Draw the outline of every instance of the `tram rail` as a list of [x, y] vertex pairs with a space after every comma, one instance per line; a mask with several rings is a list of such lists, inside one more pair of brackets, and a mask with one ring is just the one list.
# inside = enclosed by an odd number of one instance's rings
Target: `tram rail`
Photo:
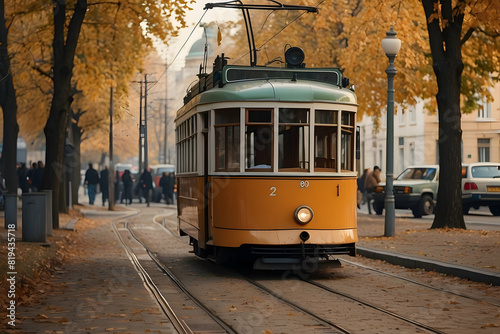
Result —
[[437, 291], [456, 296], [471, 300], [482, 303], [486, 303], [500, 308], [500, 304], [489, 301], [482, 299], [477, 298], [467, 295], [451, 291], [420, 282], [401, 276], [397, 275], [367, 266], [343, 258], [341, 261], [354, 266], [365, 269], [384, 275], [408, 282]]

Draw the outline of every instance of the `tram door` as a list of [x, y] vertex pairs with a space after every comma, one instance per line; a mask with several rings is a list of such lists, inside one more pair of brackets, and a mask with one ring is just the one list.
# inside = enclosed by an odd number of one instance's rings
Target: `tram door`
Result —
[[201, 227], [200, 235], [200, 239], [203, 239], [203, 247], [206, 247], [205, 244], [210, 238], [209, 231], [209, 200], [210, 196], [209, 191], [210, 191], [209, 178], [209, 159], [210, 155], [209, 148], [209, 112], [202, 113], [203, 121], [203, 127], [202, 131], [203, 143], [203, 185], [204, 189], [203, 202], [204, 212], [203, 223]]

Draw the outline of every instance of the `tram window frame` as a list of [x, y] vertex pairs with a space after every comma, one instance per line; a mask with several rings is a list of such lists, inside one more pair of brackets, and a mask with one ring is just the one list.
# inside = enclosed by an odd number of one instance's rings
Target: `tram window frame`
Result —
[[[336, 161], [338, 153], [338, 122], [339, 112], [338, 110], [316, 109], [315, 111], [314, 134], [314, 172], [337, 172], [337, 166]], [[326, 115], [327, 113], [331, 113], [332, 117], [320, 117], [321, 114]], [[320, 153], [320, 148], [322, 152]]]
[[278, 171], [283, 172], [308, 172], [310, 164], [310, 108], [290, 108], [279, 108], [278, 113]]
[[355, 161], [355, 131], [355, 113], [350, 111], [343, 110], [341, 113], [341, 140], [340, 144], [341, 148], [341, 171], [354, 171]]
[[215, 119], [214, 125], [215, 153], [215, 171], [240, 171], [240, 144], [241, 140], [240, 129], [241, 125], [240, 116], [240, 108], [226, 108], [213, 110]]
[[[274, 163], [274, 109], [270, 108], [246, 108], [245, 113], [245, 171], [250, 172], [269, 172], [273, 171]], [[255, 134], [259, 132], [263, 133], [267, 129], [270, 137], [259, 143], [256, 138]], [[264, 150], [258, 150], [260, 153], [258, 158], [263, 160], [258, 162], [267, 162], [264, 160], [268, 159], [270, 163], [255, 163], [256, 157], [255, 145], [263, 145]], [[263, 114], [267, 112], [267, 116]]]

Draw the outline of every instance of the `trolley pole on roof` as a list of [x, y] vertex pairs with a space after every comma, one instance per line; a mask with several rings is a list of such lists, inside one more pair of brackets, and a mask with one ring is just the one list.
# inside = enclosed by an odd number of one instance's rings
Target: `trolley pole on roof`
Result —
[[245, 4], [240, 0], [238, 0], [220, 3], [206, 3], [204, 9], [206, 10], [216, 8], [226, 8], [241, 9], [245, 23], [250, 53], [250, 66], [257, 66], [257, 50], [255, 46], [255, 43], [249, 10], [268, 10], [272, 11], [279, 10], [296, 10], [317, 13], [318, 11], [317, 7], [296, 5], [292, 5], [282, 4], [277, 1], [271, 1], [275, 4], [271, 5], [263, 4], [265, 5], [253, 4]]

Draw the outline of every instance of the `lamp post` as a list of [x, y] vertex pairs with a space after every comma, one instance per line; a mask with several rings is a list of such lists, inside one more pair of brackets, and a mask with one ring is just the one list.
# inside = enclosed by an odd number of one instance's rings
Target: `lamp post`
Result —
[[394, 146], [394, 77], [397, 72], [394, 66], [394, 60], [401, 46], [401, 41], [396, 37], [396, 33], [391, 25], [391, 29], [386, 33], [386, 37], [382, 41], [382, 47], [389, 60], [389, 66], [386, 70], [388, 78], [387, 120], [386, 158], [386, 162], [385, 215], [385, 231], [384, 235], [388, 237], [395, 235], [395, 202], [393, 190]]

